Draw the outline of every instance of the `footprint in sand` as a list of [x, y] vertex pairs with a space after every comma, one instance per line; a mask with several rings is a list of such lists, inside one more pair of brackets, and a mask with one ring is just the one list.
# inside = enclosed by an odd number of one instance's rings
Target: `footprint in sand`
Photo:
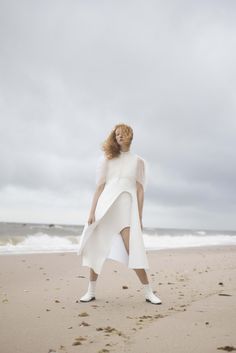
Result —
[[66, 349], [65, 346], [61, 345], [60, 345], [59, 349], [61, 350], [65, 350]]

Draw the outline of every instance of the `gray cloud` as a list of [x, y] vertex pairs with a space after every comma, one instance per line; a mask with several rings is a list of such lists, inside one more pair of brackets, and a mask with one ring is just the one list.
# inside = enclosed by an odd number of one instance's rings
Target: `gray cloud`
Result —
[[135, 1], [67, 1], [20, 1], [0, 1], [0, 58], [0, 114], [1, 118], [0, 141], [0, 200], [0, 220], [72, 223], [83, 224], [88, 214], [94, 187], [96, 161], [101, 152], [100, 145], [115, 123], [122, 122], [130, 124], [134, 130], [133, 150], [147, 160], [149, 167], [149, 182], [145, 198], [144, 219], [145, 226], [235, 229], [236, 193], [236, 167], [234, 161], [236, 122], [235, 117], [236, 67], [236, 27], [235, 22], [236, 6], [234, 1]]

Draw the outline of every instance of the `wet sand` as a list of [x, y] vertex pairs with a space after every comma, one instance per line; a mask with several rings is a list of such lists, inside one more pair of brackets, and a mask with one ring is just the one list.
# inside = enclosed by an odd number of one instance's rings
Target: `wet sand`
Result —
[[88, 303], [82, 303], [78, 300], [87, 290], [89, 268], [81, 266], [81, 258], [74, 253], [20, 255], [0, 256], [0, 342], [1, 352], [12, 353], [86, 352], [91, 353], [122, 352], [141, 353], [171, 353], [176, 352], [185, 353], [206, 353], [236, 351], [235, 327], [236, 323], [236, 246], [214, 246], [193, 248], [149, 251], [148, 256], [150, 268], [147, 272], [152, 288], [162, 300], [162, 305], [155, 305], [145, 301], [143, 287], [134, 271], [121, 263], [108, 259], [105, 263], [96, 287], [96, 300]]

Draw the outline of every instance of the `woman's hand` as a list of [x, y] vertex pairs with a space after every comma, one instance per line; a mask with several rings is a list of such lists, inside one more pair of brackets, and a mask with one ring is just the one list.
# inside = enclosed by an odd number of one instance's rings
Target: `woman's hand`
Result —
[[92, 213], [89, 215], [88, 222], [89, 225], [95, 222], [95, 215], [96, 214]]

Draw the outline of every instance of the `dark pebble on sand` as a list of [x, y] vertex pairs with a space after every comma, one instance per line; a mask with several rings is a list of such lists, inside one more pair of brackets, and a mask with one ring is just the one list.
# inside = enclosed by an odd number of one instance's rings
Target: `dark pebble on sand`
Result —
[[217, 347], [218, 350], [223, 350], [228, 352], [235, 351], [236, 351], [236, 347], [232, 346], [224, 346], [222, 347]]

